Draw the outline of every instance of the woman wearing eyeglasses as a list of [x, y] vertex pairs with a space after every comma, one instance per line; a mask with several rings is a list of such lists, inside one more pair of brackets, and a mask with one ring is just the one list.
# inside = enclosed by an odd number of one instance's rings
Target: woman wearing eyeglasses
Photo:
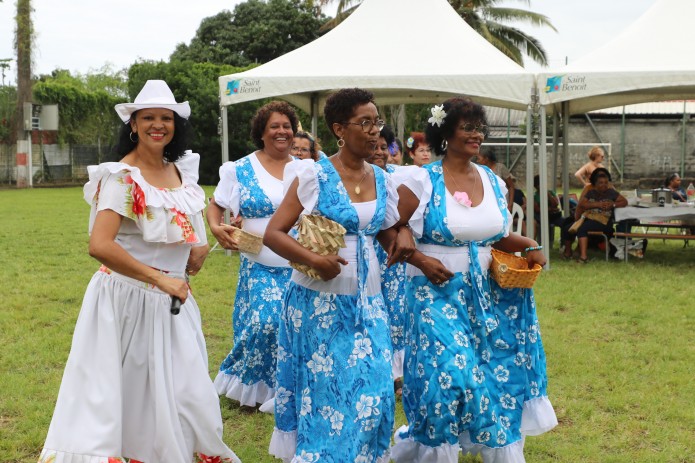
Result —
[[[367, 162], [374, 152], [384, 122], [380, 119], [371, 92], [357, 88], [341, 90], [327, 98], [324, 114], [327, 125], [338, 141], [338, 153], [315, 163], [301, 162], [287, 168], [285, 176], [286, 196], [267, 227], [264, 243], [287, 260], [308, 265], [318, 271], [322, 280], [315, 280], [295, 270], [285, 299], [279, 337], [277, 378], [278, 386], [275, 402], [275, 427], [269, 449], [271, 454], [286, 461], [387, 462], [394, 417], [395, 402], [391, 370], [392, 349], [388, 314], [381, 291], [379, 264], [373, 246], [373, 236], [397, 222], [397, 193], [387, 174]], [[306, 249], [286, 234], [302, 214], [318, 214], [340, 223], [347, 231], [345, 238], [346, 246], [337, 256], [322, 256]]]
[[403, 405], [410, 426], [398, 431], [391, 457], [395, 462], [458, 462], [458, 450], [482, 454], [484, 462], [523, 462], [523, 436], [540, 434], [558, 424], [553, 409], [547, 398], [545, 360], [531, 289], [502, 289], [488, 276], [492, 245], [508, 252], [525, 251], [528, 264], [545, 264], [545, 257], [534, 240], [510, 232], [510, 215], [507, 210], [505, 185], [490, 169], [471, 162], [479, 153], [487, 132], [484, 107], [467, 98], [452, 98], [433, 108], [426, 130], [427, 140], [444, 159], [414, 170], [398, 189], [400, 219], [396, 226], [408, 222], [418, 242], [416, 251], [408, 260], [406, 294], [406, 338]]
[[406, 145], [408, 149], [408, 154], [412, 160], [414, 165], [420, 167], [430, 163], [432, 154], [430, 145], [427, 142], [423, 133], [419, 132], [413, 132], [406, 142]]
[[[233, 309], [233, 347], [220, 366], [215, 382], [218, 393], [237, 401], [242, 405], [254, 407], [272, 399], [275, 394], [275, 383], [277, 332], [282, 301], [289, 282], [291, 269], [286, 259], [264, 246], [259, 253], [240, 252], [239, 274]], [[274, 101], [260, 108], [252, 120], [251, 136], [258, 150], [236, 161], [223, 164], [220, 169], [220, 179], [207, 210], [207, 219], [212, 232], [223, 248], [238, 251], [239, 242], [232, 236], [233, 226], [224, 223], [223, 217], [225, 210], [230, 210], [233, 216], [232, 223], [253, 234], [262, 236], [269, 221], [283, 197], [283, 176], [286, 165], [296, 161], [289, 153], [299, 121], [293, 109], [285, 102]]]
[[316, 139], [309, 133], [302, 131], [298, 131], [294, 136], [291, 150], [291, 154], [297, 158], [302, 160], [305, 159], [311, 159], [315, 161], [319, 161], [319, 152], [321, 151], [321, 147]]

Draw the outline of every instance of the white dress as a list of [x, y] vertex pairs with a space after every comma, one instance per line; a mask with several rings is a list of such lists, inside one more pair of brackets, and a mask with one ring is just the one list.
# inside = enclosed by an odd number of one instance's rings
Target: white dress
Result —
[[[55, 463], [105, 463], [115, 461], [154, 463], [186, 463], [208, 461], [239, 462], [238, 458], [222, 441], [222, 422], [217, 395], [209, 376], [205, 341], [202, 332], [199, 308], [190, 293], [178, 316], [170, 313], [171, 297], [158, 289], [112, 271], [103, 266], [94, 275], [86, 290], [48, 435], [39, 461]], [[204, 191], [197, 185], [199, 155], [189, 152], [175, 163], [182, 178], [182, 186], [174, 189], [155, 188], [147, 183], [138, 169], [123, 163], [107, 163], [89, 167], [89, 181], [84, 188], [84, 199], [91, 204], [90, 233], [98, 211], [110, 209], [124, 217], [115, 241], [136, 259], [169, 275], [182, 277], [191, 247], [207, 243], [202, 213], [205, 203]]]

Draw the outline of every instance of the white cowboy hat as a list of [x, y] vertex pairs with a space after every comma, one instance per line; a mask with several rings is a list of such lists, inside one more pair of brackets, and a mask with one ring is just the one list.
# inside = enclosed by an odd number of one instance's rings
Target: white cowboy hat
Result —
[[135, 99], [133, 103], [123, 103], [115, 105], [116, 112], [124, 123], [128, 123], [133, 112], [147, 108], [160, 108], [169, 109], [175, 112], [184, 119], [188, 119], [191, 113], [188, 101], [177, 103], [173, 94], [164, 80], [148, 80]]

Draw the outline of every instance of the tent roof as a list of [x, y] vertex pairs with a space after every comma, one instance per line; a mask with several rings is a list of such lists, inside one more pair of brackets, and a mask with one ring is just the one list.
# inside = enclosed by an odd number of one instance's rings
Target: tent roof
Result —
[[597, 109], [644, 102], [682, 99], [695, 97], [695, 56], [692, 52], [690, 33], [695, 12], [695, 3], [691, 0], [657, 0], [653, 6], [612, 41], [565, 67], [540, 73], [537, 81], [541, 96], [541, 104], [552, 105], [569, 100], [571, 114], [582, 113]]
[[[312, 97], [317, 98], [318, 106], [322, 107], [328, 94], [337, 89], [348, 87], [360, 87], [373, 91], [378, 104], [423, 103], [438, 103], [453, 95], [467, 94], [483, 104], [521, 109], [526, 109], [534, 81], [532, 75], [503, 54], [473, 30], [445, 0], [364, 0], [354, 13], [336, 28], [310, 43], [256, 68], [219, 78], [221, 106], [225, 106], [257, 99], [273, 97], [282, 98], [310, 113]], [[414, 21], [418, 24], [416, 29], [400, 26]]]

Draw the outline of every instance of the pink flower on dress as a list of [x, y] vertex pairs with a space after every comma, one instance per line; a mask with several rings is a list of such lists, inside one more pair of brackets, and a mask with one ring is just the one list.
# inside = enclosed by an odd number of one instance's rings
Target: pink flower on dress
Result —
[[458, 191], [456, 191], [453, 196], [456, 201], [460, 204], [466, 207], [470, 207], [472, 206], [472, 202], [466, 192]]
[[132, 203], [132, 209], [134, 214], [139, 217], [145, 213], [146, 208], [146, 204], [144, 192], [137, 183], [133, 183], [131, 194], [133, 200]]
[[198, 242], [197, 236], [187, 215], [183, 212], [179, 211], [175, 208], [171, 208], [171, 212], [175, 215], [170, 223], [178, 225], [181, 228], [182, 236], [185, 242], [194, 244]]

